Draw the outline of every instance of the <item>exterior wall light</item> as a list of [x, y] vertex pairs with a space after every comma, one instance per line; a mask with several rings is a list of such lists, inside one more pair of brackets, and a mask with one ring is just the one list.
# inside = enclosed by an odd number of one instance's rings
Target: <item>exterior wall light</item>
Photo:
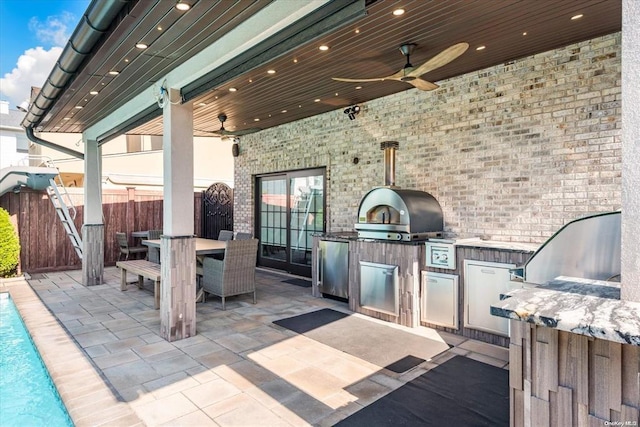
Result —
[[354, 105], [354, 106], [349, 107], [344, 110], [344, 114], [348, 114], [347, 115], [350, 120], [354, 120], [355, 119], [357, 114], [359, 113], [361, 109], [358, 105]]

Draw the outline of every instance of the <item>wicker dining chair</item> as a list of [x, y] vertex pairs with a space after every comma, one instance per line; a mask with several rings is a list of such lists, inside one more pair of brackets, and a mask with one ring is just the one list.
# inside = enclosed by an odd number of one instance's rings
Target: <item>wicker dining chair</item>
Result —
[[251, 233], [238, 232], [235, 236], [235, 240], [245, 240], [253, 238], [252, 234]]
[[[155, 248], [149, 247], [147, 258], [150, 262], [153, 262], [159, 264], [160, 262], [160, 248]], [[158, 240], [162, 234], [162, 230], [148, 230], [148, 240]]]
[[233, 240], [234, 236], [234, 235], [233, 231], [229, 230], [222, 230], [219, 232], [218, 239], [216, 240], [224, 241]]
[[120, 252], [118, 259], [119, 261], [124, 254], [126, 261], [131, 254], [146, 254], [149, 249], [145, 246], [129, 246], [127, 237], [126, 233], [120, 232], [116, 232], [116, 239], [119, 246]]
[[253, 238], [248, 240], [230, 240], [226, 242], [225, 255], [223, 260], [207, 257], [203, 258], [203, 274], [201, 282], [205, 301], [207, 293], [221, 297], [223, 310], [225, 310], [225, 301], [226, 297], [249, 293], [253, 293], [253, 303], [257, 303], [256, 294], [255, 271], [257, 256], [258, 240]]

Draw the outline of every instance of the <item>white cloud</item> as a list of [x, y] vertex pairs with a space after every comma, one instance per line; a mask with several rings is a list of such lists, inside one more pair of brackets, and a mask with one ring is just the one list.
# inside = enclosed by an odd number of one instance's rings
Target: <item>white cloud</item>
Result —
[[71, 34], [70, 35], [69, 25], [73, 26], [76, 22], [74, 15], [68, 12], [63, 12], [59, 15], [49, 16], [45, 22], [41, 22], [34, 16], [29, 22], [29, 30], [35, 34], [38, 40], [46, 46], [65, 46]]
[[19, 58], [16, 66], [10, 73], [6, 73], [0, 80], [0, 98], [9, 100], [10, 104], [15, 106], [30, 98], [31, 86], [42, 87], [45, 81], [62, 51], [62, 47], [56, 47], [46, 50], [42, 47], [37, 47], [26, 50]]
[[[50, 16], [43, 22], [34, 17], [29, 22], [29, 30], [35, 34], [38, 41], [46, 47], [40, 46], [26, 50], [19, 58], [15, 67], [10, 73], [6, 73], [0, 80], [0, 98], [9, 100], [10, 104], [16, 106], [30, 98], [31, 86], [42, 87], [68, 40], [76, 22], [74, 15], [68, 12], [63, 12], [59, 15]], [[47, 50], [46, 46], [51, 46]]]

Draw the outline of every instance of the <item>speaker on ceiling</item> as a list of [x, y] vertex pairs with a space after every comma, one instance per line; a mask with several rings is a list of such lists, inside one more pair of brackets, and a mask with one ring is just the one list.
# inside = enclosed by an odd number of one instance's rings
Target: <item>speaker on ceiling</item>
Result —
[[233, 157], [238, 157], [239, 155], [239, 147], [238, 143], [233, 143], [232, 148], [232, 153]]

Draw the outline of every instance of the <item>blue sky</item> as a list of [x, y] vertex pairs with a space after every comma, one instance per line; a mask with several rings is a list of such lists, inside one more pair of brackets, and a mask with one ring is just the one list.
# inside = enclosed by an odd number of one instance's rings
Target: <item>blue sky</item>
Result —
[[10, 101], [10, 108], [14, 108], [29, 97], [31, 85], [41, 87], [88, 6], [91, 0], [0, 0], [0, 99]]

